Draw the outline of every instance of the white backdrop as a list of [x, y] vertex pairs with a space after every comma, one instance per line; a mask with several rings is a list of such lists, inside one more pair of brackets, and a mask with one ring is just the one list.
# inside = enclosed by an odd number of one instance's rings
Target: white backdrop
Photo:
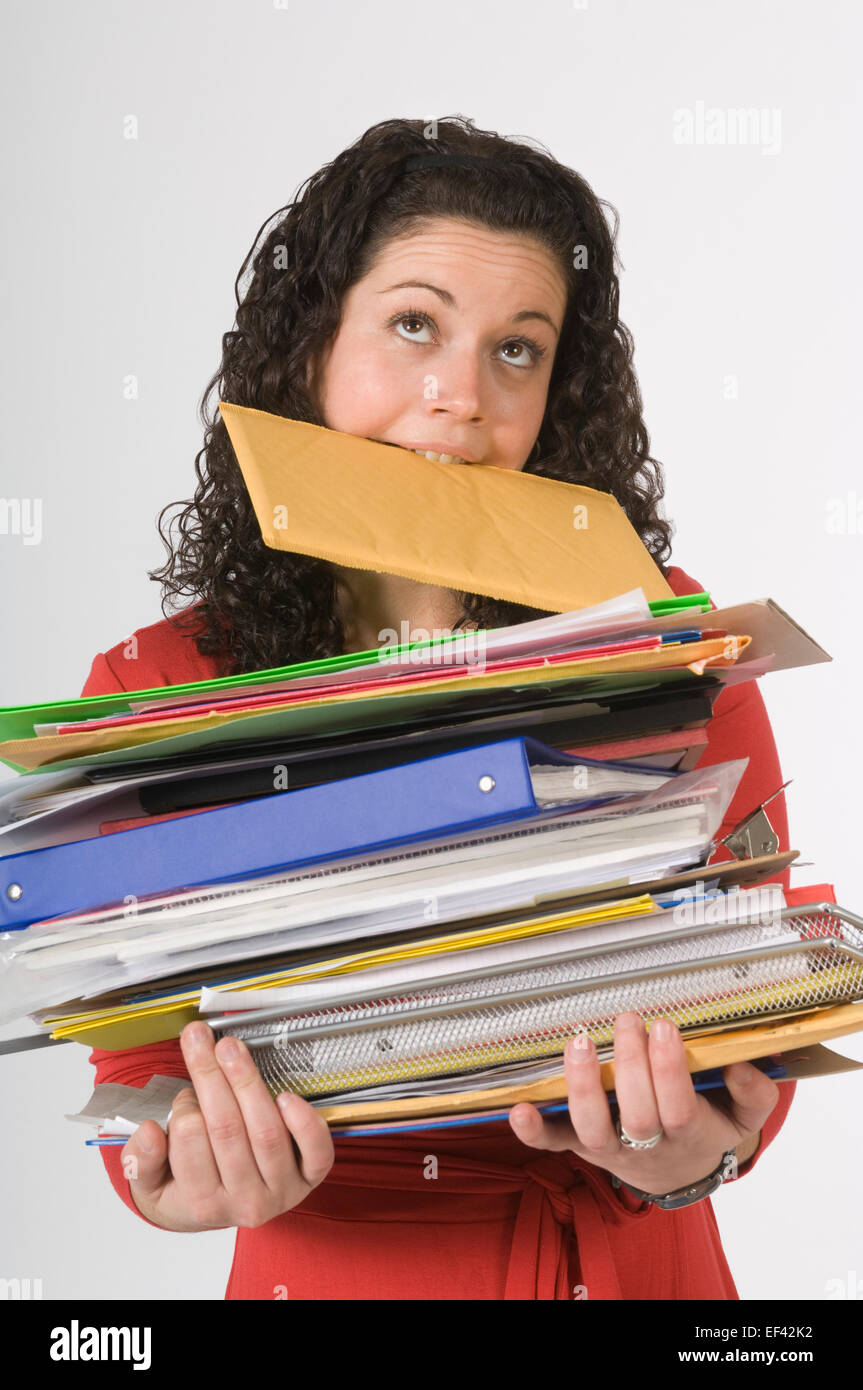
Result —
[[[39, 526], [0, 529], [0, 703], [10, 705], [78, 695], [94, 655], [160, 616], [158, 587], [144, 573], [165, 558], [154, 521], [164, 503], [191, 495], [201, 434], [196, 409], [233, 319], [233, 279], [258, 227], [316, 169], [379, 119], [468, 115], [480, 126], [539, 140], [621, 212], [622, 317], [632, 330], [653, 452], [667, 469], [667, 513], [676, 525], [673, 559], [724, 604], [771, 595], [834, 656], [833, 664], [770, 675], [761, 682], [786, 778], [792, 844], [812, 866], [794, 871], [792, 883], [834, 882], [839, 903], [863, 912], [855, 782], [863, 770], [858, 715], [861, 663], [855, 607], [863, 554], [858, 408], [860, 12], [851, 0], [716, 0], [537, 0], [437, 0], [434, 7], [396, 0], [149, 0], [148, 4], [6, 0], [2, 58], [3, 303], [0, 497], [38, 500]], [[0, 1152], [4, 1236], [0, 1278], [41, 1278], [44, 1297], [223, 1297], [234, 1233], [186, 1236], [151, 1231], [119, 1202], [80, 1130], [62, 1117], [88, 1099], [93, 1075], [81, 1046], [0, 1058], [5, 1141]], [[727, 1253], [742, 1298], [819, 1299], [855, 1295], [863, 1277], [862, 1074], [801, 1083], [787, 1124], [754, 1173], [714, 1198]], [[128, 375], [138, 377], [138, 399], [123, 397]], [[735, 140], [738, 110], [754, 114]], [[863, 1040], [843, 1047], [863, 1061]]]

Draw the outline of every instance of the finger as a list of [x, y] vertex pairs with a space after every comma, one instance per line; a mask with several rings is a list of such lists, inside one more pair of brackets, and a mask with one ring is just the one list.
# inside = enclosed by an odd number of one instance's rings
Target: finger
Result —
[[564, 1052], [564, 1065], [567, 1084], [570, 1120], [579, 1145], [587, 1154], [617, 1151], [619, 1143], [612, 1119], [608, 1098], [602, 1084], [599, 1062], [594, 1044], [587, 1034], [579, 1034], [568, 1042]]
[[508, 1116], [511, 1127], [520, 1141], [530, 1147], [552, 1151], [573, 1150], [578, 1142], [568, 1115], [546, 1117], [533, 1105], [527, 1102], [520, 1102], [511, 1109]]
[[231, 1086], [242, 1116], [254, 1160], [263, 1182], [273, 1194], [283, 1192], [286, 1180], [297, 1177], [298, 1168], [294, 1148], [283, 1118], [248, 1049], [241, 1040], [226, 1036], [217, 1043], [215, 1055]]
[[194, 1090], [186, 1088], [175, 1097], [168, 1125], [168, 1145], [171, 1171], [180, 1191], [188, 1198], [209, 1198], [222, 1191], [222, 1182], [207, 1131], [206, 1122]]
[[669, 1139], [684, 1138], [692, 1127], [697, 1124], [699, 1099], [693, 1085], [682, 1038], [676, 1025], [667, 1017], [651, 1023], [648, 1039], [648, 1051], [655, 1095], [662, 1128]]
[[232, 1088], [216, 1056], [212, 1031], [203, 1023], [197, 1022], [186, 1026], [181, 1035], [181, 1044], [205, 1123], [207, 1134], [222, 1186], [229, 1195], [247, 1194], [250, 1181], [263, 1182], [251, 1149], [243, 1117]]
[[779, 1088], [774, 1081], [758, 1068], [748, 1063], [736, 1063], [723, 1069], [723, 1081], [732, 1099], [732, 1118], [742, 1129], [745, 1134], [754, 1134], [762, 1128], [765, 1121], [778, 1103], [780, 1095]]
[[138, 1192], [151, 1196], [157, 1196], [170, 1176], [167, 1135], [154, 1120], [145, 1120], [135, 1131], [121, 1151], [122, 1173]]
[[317, 1186], [329, 1173], [335, 1158], [334, 1146], [329, 1126], [321, 1114], [305, 1099], [293, 1093], [282, 1092], [277, 1101], [282, 1118], [298, 1148], [300, 1177], [311, 1187]]
[[655, 1095], [648, 1049], [648, 1036], [642, 1019], [636, 1012], [626, 1012], [616, 1017], [614, 1027], [614, 1086], [621, 1126], [633, 1140], [647, 1140], [653, 1138], [662, 1128], [657, 1100]]

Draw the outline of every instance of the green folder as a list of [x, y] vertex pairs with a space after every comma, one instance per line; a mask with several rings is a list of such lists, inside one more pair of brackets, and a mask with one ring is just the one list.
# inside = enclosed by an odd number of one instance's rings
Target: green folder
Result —
[[[457, 633], [391, 647], [344, 654], [338, 656], [203, 681], [23, 706], [0, 708], [0, 741], [35, 737], [33, 730], [36, 724], [60, 724], [133, 713], [129, 700], [200, 694], [204, 696], [217, 691], [242, 691], [247, 685], [264, 685], [312, 676], [341, 673], [353, 668], [407, 655], [411, 651], [438, 645], [443, 642], [480, 634]], [[694, 608], [697, 601], [707, 598], [704, 594], [650, 602], [649, 606], [653, 617], [666, 617], [680, 609]], [[100, 754], [93, 758], [78, 758], [50, 764], [50, 771], [92, 762], [129, 760], [128, 751], [122, 759], [116, 754]], [[148, 745], [153, 749], [178, 743], [180, 739], [175, 738]], [[195, 745], [186, 743], [183, 735], [183, 751]], [[231, 727], [236, 730], [241, 721], [235, 721]], [[17, 770], [18, 764], [6, 763]]]
[[[371, 695], [363, 698], [302, 707], [291, 706], [232, 719], [222, 725], [95, 754], [53, 762], [37, 769], [26, 769], [4, 758], [6, 764], [22, 775], [59, 771], [80, 766], [103, 766], [118, 763], [146, 763], [153, 759], [187, 755], [203, 749], [217, 751], [220, 746], [263, 740], [299, 740], [352, 733], [364, 729], [398, 728], [419, 716], [445, 718], [448, 714], [475, 709], [478, 692], [472, 689], [427, 691], [420, 687], [399, 694]], [[549, 707], [566, 699], [600, 699], [608, 695], [652, 688], [660, 684], [701, 680], [685, 668], [663, 669], [545, 680], [524, 686], [514, 674], [512, 686], [497, 686], [490, 695], [522, 694], [522, 705], [535, 704], [543, 696]], [[485, 707], [482, 713], [494, 712]]]
[[[33, 726], [37, 724], [59, 724], [133, 713], [129, 701], [200, 693], [204, 696], [215, 691], [240, 691], [248, 685], [265, 685], [302, 677], [336, 673], [403, 654], [414, 648], [432, 645], [430, 640], [390, 648], [343, 654], [338, 656], [203, 681], [133, 690], [98, 696], [83, 697], [40, 704], [0, 708], [0, 741], [33, 736]], [[456, 633], [452, 637], [465, 637], [465, 633]]]

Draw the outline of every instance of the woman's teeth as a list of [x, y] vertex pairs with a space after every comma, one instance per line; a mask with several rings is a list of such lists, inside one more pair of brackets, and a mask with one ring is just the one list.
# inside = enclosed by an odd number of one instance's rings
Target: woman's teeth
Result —
[[466, 463], [466, 461], [457, 456], [442, 454], [426, 450], [414, 449], [413, 452], [432, 461], [437, 461], [447, 463]]

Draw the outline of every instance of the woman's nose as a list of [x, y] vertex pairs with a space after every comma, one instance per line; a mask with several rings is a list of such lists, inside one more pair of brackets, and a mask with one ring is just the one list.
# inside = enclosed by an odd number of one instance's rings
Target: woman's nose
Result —
[[484, 394], [481, 365], [472, 354], [462, 353], [457, 355], [453, 354], [446, 363], [442, 363], [437, 372], [430, 374], [432, 391], [426, 391], [427, 398], [437, 401], [439, 406], [445, 406], [448, 412], [460, 419], [473, 420], [481, 416], [483, 407], [482, 403]]

